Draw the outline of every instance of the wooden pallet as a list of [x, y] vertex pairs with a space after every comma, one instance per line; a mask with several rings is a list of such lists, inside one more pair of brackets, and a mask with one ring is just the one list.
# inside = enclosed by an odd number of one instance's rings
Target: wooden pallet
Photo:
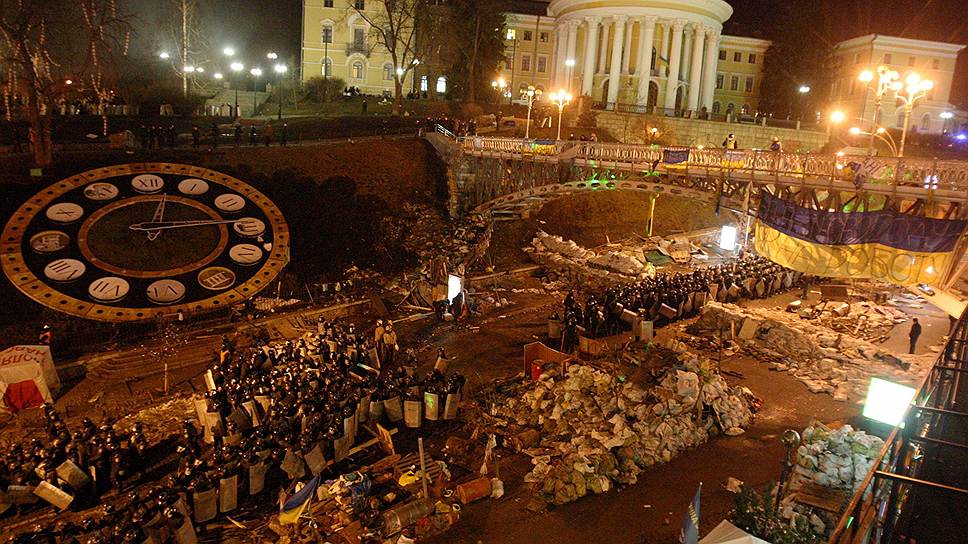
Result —
[[[411, 453], [402, 457], [393, 465], [394, 475], [394, 479], [398, 480], [402, 475], [414, 466], [418, 472], [420, 469], [420, 456], [416, 453]], [[443, 473], [439, 465], [425, 452], [424, 455], [424, 461], [426, 465], [428, 480], [431, 484], [443, 478]], [[416, 485], [420, 485], [418, 480]]]

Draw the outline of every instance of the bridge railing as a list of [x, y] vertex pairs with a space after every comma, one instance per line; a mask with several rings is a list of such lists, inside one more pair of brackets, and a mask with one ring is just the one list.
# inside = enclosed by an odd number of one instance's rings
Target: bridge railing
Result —
[[460, 139], [466, 152], [482, 152], [527, 155], [556, 156], [572, 146], [573, 142], [551, 140], [470, 136]]

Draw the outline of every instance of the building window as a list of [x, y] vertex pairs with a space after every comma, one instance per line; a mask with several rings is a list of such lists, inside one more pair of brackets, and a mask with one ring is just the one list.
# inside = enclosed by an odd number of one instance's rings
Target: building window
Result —
[[743, 104], [741, 111], [742, 114], [748, 114], [751, 110], [749, 104]]
[[324, 7], [331, 8], [334, 6], [333, 0], [324, 0]]
[[540, 55], [537, 59], [537, 63], [536, 67], [538, 73], [545, 73], [547, 66], [547, 58]]
[[363, 79], [364, 75], [364, 67], [363, 62], [357, 61], [352, 64], [352, 77], [355, 79]]
[[922, 116], [921, 127], [921, 131], [929, 131], [931, 124], [931, 118], [930, 114], [926, 113]]
[[365, 8], [365, 1], [363, 0], [354, 0], [354, 8], [358, 10], [364, 10]]
[[329, 58], [324, 59], [322, 69], [324, 77], [330, 77], [332, 74], [332, 60]]
[[755, 64], [756, 62], [756, 54], [752, 53], [751, 52], [748, 56], [748, 63], [751, 64]]
[[333, 44], [333, 27], [330, 25], [324, 25], [322, 28], [322, 32], [321, 43], [328, 44]]
[[531, 57], [528, 55], [522, 55], [521, 60], [521, 71], [527, 72], [531, 70]]
[[383, 65], [383, 80], [389, 81], [393, 79], [393, 66], [390, 62]]
[[508, 40], [512, 40], [516, 39], [516, 30], [514, 29], [508, 29], [506, 35], [506, 39]]
[[540, 32], [539, 35], [539, 41], [543, 43], [548, 43], [549, 39], [549, 33], [547, 32]]
[[939, 59], [933, 59], [932, 62], [932, 69], [936, 70], [940, 68], [940, 63]]
[[447, 81], [445, 76], [441, 76], [437, 78], [436, 87], [436, 93], [442, 94], [447, 92]]
[[429, 90], [428, 76], [424, 75], [420, 77], [420, 91], [423, 92], [428, 92]]
[[733, 75], [735, 76], [731, 76], [730, 85], [730, 90], [734, 91], [738, 90], [739, 80], [739, 76]]
[[888, 65], [893, 63], [892, 62], [892, 55], [888, 53], [887, 53], [883, 55], [883, 63]]
[[732, 102], [727, 105], [726, 114], [733, 114], [735, 111], [735, 106]]
[[354, 28], [353, 41], [354, 48], [358, 50], [363, 50], [365, 43], [365, 28]]
[[716, 77], [716, 89], [723, 89], [724, 85], [724, 78], [725, 78], [724, 74], [720, 73], [718, 73]]
[[742, 53], [740, 52], [734, 52], [733, 61], [736, 62], [741, 62], [742, 60]]
[[723, 49], [722, 49], [720, 50], [719, 51], [719, 60], [725, 61], [727, 57], [727, 51]]
[[523, 40], [526, 41], [532, 41], [533, 35], [532, 31], [524, 31], [523, 34]]
[[719, 114], [721, 110], [721, 106], [720, 102], [717, 101], [713, 103], [712, 108], [712, 113], [715, 114]]
[[753, 92], [754, 83], [754, 79], [751, 75], [746, 78], [745, 85], [745, 90], [748, 94], [749, 93]]
[[908, 60], [908, 66], [911, 67], [915, 67], [916, 65], [916, 57], [912, 56], [910, 56]]

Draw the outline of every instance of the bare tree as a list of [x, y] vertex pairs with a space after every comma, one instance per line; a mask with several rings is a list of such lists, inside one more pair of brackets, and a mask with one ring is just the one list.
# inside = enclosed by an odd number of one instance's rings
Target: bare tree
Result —
[[370, 2], [356, 1], [351, 10], [358, 14], [369, 24], [371, 33], [376, 38], [376, 45], [386, 50], [393, 64], [394, 94], [393, 114], [398, 115], [402, 112], [403, 92], [403, 81], [431, 51], [433, 40], [418, 39], [418, 33], [433, 33], [432, 18], [425, 18], [431, 0], [368, 0]]
[[188, 72], [187, 68], [197, 69], [201, 63], [200, 54], [208, 49], [202, 28], [202, 19], [199, 13], [199, 0], [168, 0], [170, 6], [165, 12], [165, 18], [168, 23], [168, 37], [174, 48], [173, 53], [168, 53], [170, 62], [173, 69], [182, 79], [183, 95], [188, 96], [189, 82], [194, 82], [195, 71]]
[[106, 103], [112, 95], [110, 76], [121, 55], [126, 55], [130, 37], [130, 30], [127, 17], [118, 11], [113, 0], [0, 0], [0, 58], [5, 76], [4, 99], [9, 113], [12, 97], [21, 100], [29, 126], [29, 135], [36, 165], [45, 166], [52, 162], [52, 147], [50, 113], [57, 98], [63, 96], [68, 86], [75, 82], [98, 98], [106, 129]]

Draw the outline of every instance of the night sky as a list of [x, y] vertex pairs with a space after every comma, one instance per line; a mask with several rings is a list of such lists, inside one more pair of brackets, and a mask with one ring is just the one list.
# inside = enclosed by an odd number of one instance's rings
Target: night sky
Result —
[[[733, 34], [770, 38], [776, 33], [777, 6], [804, 7], [803, 30], [816, 36], [819, 43], [833, 42], [870, 33], [877, 33], [912, 38], [968, 44], [968, 0], [729, 0], [735, 12], [726, 25], [726, 31]], [[199, 0], [207, 31], [208, 41], [214, 51], [220, 51], [226, 45], [233, 45], [243, 59], [263, 59], [267, 51], [277, 51], [285, 59], [298, 59], [302, 0]], [[135, 26], [139, 31], [132, 45], [144, 52], [153, 52], [168, 42], [167, 21], [175, 11], [169, 7], [180, 0], [126, 0], [130, 11], [136, 16]], [[968, 54], [962, 53], [951, 101], [962, 104], [968, 103]], [[822, 15], [819, 21], [813, 14], [818, 12]]]

